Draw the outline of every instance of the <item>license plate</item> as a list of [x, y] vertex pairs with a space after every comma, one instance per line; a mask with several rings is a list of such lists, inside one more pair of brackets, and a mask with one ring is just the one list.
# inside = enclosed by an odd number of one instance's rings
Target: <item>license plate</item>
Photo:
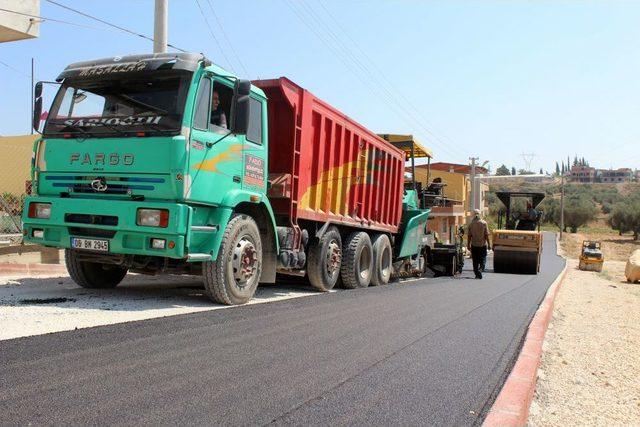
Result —
[[77, 238], [73, 237], [71, 240], [71, 247], [77, 249], [90, 250], [94, 251], [107, 252], [109, 251], [109, 240], [91, 239]]

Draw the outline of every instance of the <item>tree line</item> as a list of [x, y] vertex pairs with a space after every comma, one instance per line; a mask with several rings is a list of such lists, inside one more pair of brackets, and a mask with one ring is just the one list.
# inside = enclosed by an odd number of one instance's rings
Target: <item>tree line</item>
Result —
[[[576, 154], [572, 162], [568, 156], [565, 162], [564, 160], [555, 162], [555, 175], [565, 174], [563, 173], [570, 171], [573, 166], [580, 166], [589, 167], [590, 163], [583, 157], [579, 158]], [[530, 175], [535, 173], [535, 172], [522, 169], [516, 169], [513, 165], [510, 169], [507, 165], [503, 164], [496, 169], [496, 175], [501, 176]], [[542, 174], [544, 173], [541, 167], [538, 173]]]
[[[530, 171], [523, 169], [516, 170], [515, 166], [510, 168], [503, 164], [496, 169], [496, 175], [500, 176], [504, 176], [527, 175], [533, 175], [537, 172]], [[542, 174], [544, 173], [541, 167], [538, 174]]]
[[[638, 240], [640, 232], [640, 188], [637, 188], [629, 194], [622, 196], [615, 187], [598, 188], [587, 185], [570, 185], [565, 187], [564, 230], [574, 233], [580, 228], [595, 220], [599, 210], [607, 216], [607, 224], [621, 235], [625, 233], [633, 233], [634, 239]], [[560, 199], [553, 197], [545, 200], [544, 205], [546, 221], [560, 227]]]
[[[607, 224], [621, 235], [627, 233], [632, 233], [635, 240], [640, 239], [640, 186], [634, 187], [630, 193], [622, 195], [615, 186], [596, 186], [584, 185], [565, 185], [564, 217], [564, 231], [574, 233], [596, 219], [599, 211], [607, 215]], [[533, 184], [519, 186], [519, 191], [544, 191], [547, 196], [540, 206], [544, 213], [542, 221], [547, 224], [555, 226], [559, 228], [561, 215], [559, 194], [560, 190], [560, 185], [545, 185], [543, 189]], [[492, 192], [510, 189], [506, 187], [496, 186], [488, 195], [491, 216], [497, 217], [498, 213], [503, 207]]]

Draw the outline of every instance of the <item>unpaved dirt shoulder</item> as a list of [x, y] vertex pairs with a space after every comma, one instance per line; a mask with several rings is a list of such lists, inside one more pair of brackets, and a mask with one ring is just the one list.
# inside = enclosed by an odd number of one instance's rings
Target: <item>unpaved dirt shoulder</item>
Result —
[[557, 296], [552, 320], [543, 345], [544, 351], [534, 398], [528, 424], [536, 426], [595, 425], [640, 425], [640, 285], [628, 284], [624, 279], [624, 262], [606, 262], [603, 273], [584, 272], [577, 269], [577, 260], [569, 259], [566, 279]]

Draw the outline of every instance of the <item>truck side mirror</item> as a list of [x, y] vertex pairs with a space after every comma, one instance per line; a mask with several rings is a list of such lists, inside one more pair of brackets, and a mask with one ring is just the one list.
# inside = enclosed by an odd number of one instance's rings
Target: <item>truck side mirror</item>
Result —
[[232, 106], [231, 132], [238, 134], [246, 134], [248, 129], [250, 112], [249, 97], [251, 85], [251, 82], [247, 80], [236, 80], [234, 88], [234, 92]]
[[40, 98], [42, 95], [43, 88], [43, 84], [42, 82], [38, 82], [35, 84], [34, 93], [34, 98]]
[[37, 132], [39, 132], [41, 118], [42, 108], [42, 97], [40, 96], [35, 99], [33, 111], [33, 119], [32, 117], [33, 123], [32, 121], [33, 129]]

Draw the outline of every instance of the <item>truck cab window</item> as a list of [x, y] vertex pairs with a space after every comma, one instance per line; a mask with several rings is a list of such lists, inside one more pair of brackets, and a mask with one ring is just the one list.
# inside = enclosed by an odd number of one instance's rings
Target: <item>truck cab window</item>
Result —
[[210, 123], [209, 129], [213, 131], [220, 129], [228, 129], [229, 125], [230, 111], [233, 94], [232, 89], [218, 82], [214, 82], [211, 99], [211, 110], [209, 125]]
[[208, 129], [208, 122], [210, 101], [211, 83], [211, 79], [205, 78], [201, 81], [196, 99], [196, 105], [193, 123], [194, 128], [204, 130]]
[[262, 145], [262, 103], [254, 98], [250, 98], [249, 104], [250, 108], [249, 123], [246, 137], [248, 141], [250, 141]]

